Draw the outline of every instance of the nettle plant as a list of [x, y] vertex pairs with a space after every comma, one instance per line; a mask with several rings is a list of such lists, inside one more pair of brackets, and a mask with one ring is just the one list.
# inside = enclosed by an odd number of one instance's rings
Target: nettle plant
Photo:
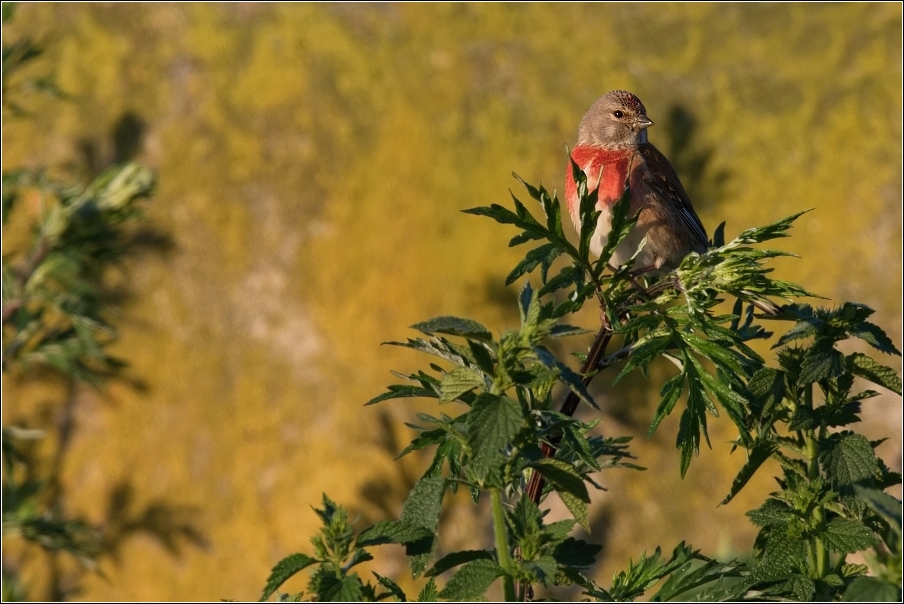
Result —
[[[313, 566], [307, 593], [281, 594], [281, 598], [338, 601], [409, 599], [396, 582], [374, 573], [376, 583], [364, 580], [352, 569], [372, 557], [369, 548], [389, 543], [404, 545], [413, 577], [427, 579], [417, 601], [482, 599], [498, 580], [506, 602], [532, 599], [534, 587], [573, 586], [586, 599], [601, 601], [662, 600], [901, 600], [901, 502], [884, 491], [902, 480], [874, 454], [878, 443], [848, 429], [858, 421], [862, 402], [879, 394], [873, 390], [855, 391], [855, 377], [901, 394], [902, 382], [894, 370], [859, 352], [844, 354], [836, 344], [855, 338], [886, 354], [901, 355], [883, 331], [868, 320], [873, 310], [850, 302], [830, 310], [793, 301], [816, 297], [797, 285], [770, 278], [767, 260], [788, 254], [755, 246], [784, 236], [801, 213], [761, 228], [748, 229], [726, 244], [721, 224], [706, 254], [690, 253], [677, 269], [650, 284], [631, 264], [610, 267], [611, 253], [637, 220], [628, 215], [628, 192], [614, 207], [612, 232], [598, 261], [589, 256], [589, 242], [599, 214], [583, 173], [572, 165], [581, 198], [582, 229], [577, 247], [568, 242], [563, 230], [560, 203], [545, 190], [522, 182], [544, 214], [538, 221], [514, 195], [514, 211], [498, 205], [465, 210], [518, 228], [509, 246], [539, 242], [508, 275], [507, 285], [532, 272], [539, 272], [539, 285], [525, 284], [518, 297], [521, 326], [498, 337], [474, 320], [442, 316], [412, 326], [424, 335], [393, 344], [431, 355], [437, 360], [367, 403], [413, 397], [431, 398], [450, 411], [418, 415], [417, 435], [400, 454], [430, 448], [434, 459], [406, 499], [400, 519], [380, 522], [355, 534], [343, 509], [324, 496], [321, 533], [313, 539], [314, 555], [296, 553], [282, 560], [273, 570], [260, 599], [268, 599], [291, 575]], [[760, 530], [749, 561], [718, 562], [682, 542], [666, 557], [659, 548], [615, 575], [608, 587], [599, 586], [587, 575], [602, 547], [570, 536], [577, 524], [588, 530], [589, 487], [599, 488], [593, 474], [609, 467], [633, 467], [626, 437], [599, 437], [591, 432], [600, 419], [584, 422], [572, 417], [580, 402], [598, 409], [587, 387], [596, 374], [610, 367], [619, 371], [616, 381], [635, 371], [644, 372], [660, 356], [672, 360], [678, 372], [663, 383], [650, 434], [679, 406], [681, 414], [676, 443], [682, 477], [708, 437], [708, 416], [726, 415], [738, 431], [734, 447], [745, 449], [747, 460], [721, 503], [729, 503], [769, 458], [779, 462], [778, 490], [746, 515]], [[493, 549], [452, 552], [435, 561], [443, 497], [466, 488], [475, 502], [488, 497], [492, 513]], [[589, 302], [599, 304], [601, 326], [579, 373], [571, 369], [546, 347], [548, 340], [587, 332], [562, 322]], [[771, 366], [747, 344], [752, 340], [774, 338], [760, 322], [789, 322], [791, 328], [773, 342], [777, 361]], [[539, 504], [554, 491], [574, 518], [547, 524]], [[558, 409], [554, 403], [555, 386], [561, 382], [569, 392]], [[871, 565], [850, 563], [847, 558], [858, 551]], [[789, 303], [777, 309], [770, 296]], [[731, 313], [722, 302], [734, 300]]]

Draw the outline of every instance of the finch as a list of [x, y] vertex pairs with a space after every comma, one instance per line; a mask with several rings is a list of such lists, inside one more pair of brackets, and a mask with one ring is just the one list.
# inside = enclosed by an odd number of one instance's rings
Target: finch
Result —
[[[646, 244], [637, 257], [634, 265], [638, 270], [658, 274], [677, 267], [685, 256], [692, 251], [700, 253], [707, 251], [708, 240], [705, 230], [672, 166], [663, 154], [647, 140], [647, 128], [654, 124], [647, 116], [645, 107], [635, 95], [626, 91], [616, 90], [607, 93], [593, 104], [584, 116], [579, 127], [577, 144], [571, 152], [572, 159], [586, 175], [589, 192], [599, 187], [597, 208], [601, 211], [589, 247], [597, 257], [605, 246], [611, 227], [612, 206], [624, 194], [626, 183], [630, 185], [630, 215], [639, 215], [636, 225], [614, 251], [611, 262], [616, 265], [622, 265], [635, 254], [645, 236]], [[580, 203], [570, 164], [566, 176], [566, 202], [576, 229], [581, 232]]]

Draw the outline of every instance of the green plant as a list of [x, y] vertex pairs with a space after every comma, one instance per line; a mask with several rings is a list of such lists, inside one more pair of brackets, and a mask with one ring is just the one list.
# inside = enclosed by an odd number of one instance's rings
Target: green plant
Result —
[[[436, 576], [456, 569], [443, 588], [427, 595], [449, 600], [479, 599], [499, 579], [506, 601], [528, 599], [534, 586], [579, 586], [586, 597], [604, 601], [684, 599], [901, 599], [901, 504], [883, 491], [901, 480], [874, 454], [875, 443], [846, 428], [858, 420], [861, 402], [877, 394], [871, 390], [853, 392], [856, 376], [901, 394], [901, 381], [894, 371], [862, 353], [842, 354], [835, 344], [849, 338], [860, 339], [883, 353], [900, 354], [882, 330], [867, 320], [872, 310], [849, 302], [831, 311], [793, 302], [764, 315], [754, 309], [775, 309], [770, 296], [790, 300], [814, 296], [799, 286], [770, 278], [766, 262], [785, 253], [755, 246], [784, 236], [801, 213], [761, 228], [748, 229], [726, 244], [721, 224], [706, 254], [691, 253], [677, 269], [653, 284], [641, 283], [629, 264], [610, 270], [608, 257], [635, 222], [627, 213], [627, 195], [615, 206], [612, 232], [599, 260], [589, 258], [589, 239], [598, 214], [580, 169], [573, 167], [581, 198], [582, 231], [576, 247], [565, 238], [559, 202], [543, 189], [524, 184], [545, 215], [538, 221], [516, 197], [514, 211], [497, 205], [466, 210], [519, 228], [509, 245], [539, 242], [508, 275], [507, 285], [539, 268], [539, 289], [526, 284], [518, 297], [522, 325], [495, 338], [487, 328], [467, 318], [440, 317], [412, 326], [424, 336], [393, 344], [431, 355], [438, 360], [368, 403], [408, 397], [435, 398], [440, 405], [454, 404], [458, 413], [420, 414], [417, 437], [400, 454], [433, 447], [433, 461], [409, 494], [400, 519], [380, 522], [354, 536], [334, 504], [325, 498], [324, 531], [315, 541], [317, 557], [294, 554], [275, 567], [261, 598], [270, 597], [286, 579], [307, 566], [316, 566], [308, 591], [320, 601], [340, 595], [331, 586], [341, 582], [343, 599], [407, 598], [393, 581], [375, 576], [388, 591], [380, 593], [348, 570], [371, 557], [365, 548], [387, 543], [404, 544], [413, 577], [428, 576], [430, 591]], [[598, 587], [586, 574], [601, 547], [568, 536], [575, 524], [587, 526], [588, 486], [597, 486], [591, 475], [607, 467], [632, 467], [627, 438], [604, 438], [593, 433], [598, 420], [586, 423], [572, 417], [577, 401], [596, 406], [586, 386], [603, 369], [620, 366], [617, 381], [634, 370], [644, 372], [660, 356], [672, 360], [679, 372], [664, 383], [650, 433], [683, 402], [676, 443], [682, 477], [708, 435], [707, 418], [724, 412], [739, 432], [735, 446], [745, 449], [749, 458], [722, 503], [730, 502], [768, 458], [781, 463], [780, 489], [747, 516], [761, 529], [749, 561], [718, 562], [681, 543], [665, 561], [659, 549], [615, 576], [609, 588]], [[443, 495], [466, 487], [475, 502], [487, 496], [492, 504], [493, 549], [455, 552], [433, 561]], [[579, 374], [555, 357], [543, 342], [586, 331], [559, 322], [594, 298], [600, 305], [602, 326]], [[776, 341], [778, 365], [772, 368], [747, 342], [772, 337], [759, 322], [788, 321], [792, 327]], [[554, 490], [573, 515], [573, 520], [547, 524], [537, 503]], [[873, 551], [874, 572], [846, 561], [849, 553]], [[558, 382], [570, 390], [560, 411], [553, 408], [553, 392]], [[725, 299], [735, 299], [731, 313], [722, 311]], [[330, 519], [341, 517], [340, 537]], [[323, 573], [331, 573], [330, 587], [324, 588]]]

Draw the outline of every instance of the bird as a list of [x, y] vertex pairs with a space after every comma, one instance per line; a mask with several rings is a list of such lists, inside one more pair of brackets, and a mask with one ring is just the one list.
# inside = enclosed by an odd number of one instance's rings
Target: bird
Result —
[[[598, 189], [597, 209], [601, 212], [590, 243], [590, 252], [599, 257], [611, 229], [612, 207], [624, 193], [626, 185], [630, 186], [629, 214], [638, 216], [636, 225], [614, 251], [609, 262], [617, 266], [624, 264], [637, 253], [634, 265], [635, 272], [657, 276], [677, 267], [690, 252], [704, 253], [708, 247], [707, 234], [683, 186], [668, 159], [648, 141], [647, 129], [655, 123], [647, 117], [645, 107], [635, 94], [623, 90], [613, 90], [600, 97], [584, 115], [579, 127], [577, 143], [570, 153], [571, 158], [587, 177], [588, 192]], [[570, 162], [566, 174], [566, 203], [576, 230], [581, 233], [580, 201]], [[638, 254], [637, 251], [645, 237], [647, 242]]]

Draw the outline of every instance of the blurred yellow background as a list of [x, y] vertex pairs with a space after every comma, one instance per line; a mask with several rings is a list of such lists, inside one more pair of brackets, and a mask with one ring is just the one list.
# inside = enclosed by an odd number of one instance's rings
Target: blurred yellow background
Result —
[[[391, 462], [413, 433], [402, 425], [429, 403], [361, 405], [396, 380], [388, 370], [413, 371], [426, 360], [380, 343], [412, 336], [407, 326], [436, 315], [472, 316], [497, 332], [517, 324], [516, 291], [502, 283], [523, 250], [505, 248], [514, 231], [459, 210], [524, 197], [511, 173], [562, 191], [568, 146], [585, 111], [603, 92], [620, 87], [638, 94], [655, 123], [649, 138], [672, 160], [709, 232], [726, 219], [726, 237], [811, 207], [779, 247], [803, 256], [777, 262], [777, 275], [837, 301], [854, 300], [877, 309], [874, 319], [902, 346], [902, 16], [900, 4], [762, 5], [532, 5], [22, 4], [3, 36], [32, 36], [47, 48], [41, 67], [53, 73], [70, 100], [21, 99], [32, 117], [3, 120], [3, 168], [46, 165], [89, 176], [111, 161], [133, 157], [157, 170], [160, 186], [147, 208], [149, 246], [125, 265], [128, 296], [114, 320], [123, 334], [113, 351], [130, 362], [130, 382], [114, 382], [106, 392], [79, 391], [75, 438], [64, 469], [68, 513], [85, 517], [122, 535], [98, 574], [84, 575], [76, 600], [256, 599], [272, 565], [295, 550], [309, 553], [322, 491], [361, 516], [356, 527], [398, 515], [407, 488], [422, 469], [422, 459]], [[755, 532], [744, 516], [775, 484], [763, 476], [728, 506], [716, 509], [743, 461], [741, 452], [726, 458], [731, 432], [722, 420], [712, 435], [715, 452], [704, 451], [681, 482], [674, 448], [675, 423], [664, 423], [653, 440], [644, 438], [659, 385], [636, 378], [621, 391], [598, 384], [606, 434], [638, 434], [632, 449], [648, 472], [610, 471], [599, 478], [610, 490], [595, 497], [593, 538], [606, 544], [596, 577], [604, 583], [633, 556], [686, 539], [712, 556], [746, 556]], [[59, 394], [47, 385], [4, 382], [3, 422], [51, 427]], [[880, 450], [890, 467], [901, 469], [901, 400], [889, 395], [867, 402], [862, 430], [869, 438], [892, 437]], [[446, 547], [483, 547], [489, 540], [489, 518], [457, 498], [442, 529]], [[407, 572], [399, 548], [387, 547], [372, 569], [400, 579]], [[24, 580], [46, 581], [38, 564]], [[593, 329], [592, 310], [579, 319]]]

